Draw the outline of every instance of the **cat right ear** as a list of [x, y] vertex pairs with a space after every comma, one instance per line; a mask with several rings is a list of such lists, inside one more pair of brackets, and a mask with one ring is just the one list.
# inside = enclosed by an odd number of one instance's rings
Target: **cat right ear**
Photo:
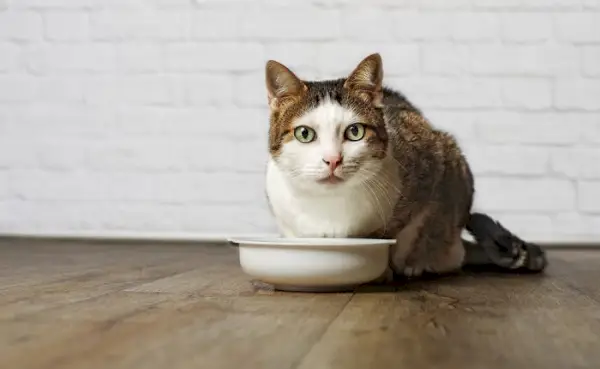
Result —
[[268, 95], [268, 102], [272, 110], [277, 110], [283, 102], [291, 98], [296, 98], [301, 96], [306, 91], [307, 87], [293, 72], [283, 65], [273, 60], [269, 60], [266, 65], [266, 84]]
[[346, 80], [344, 87], [352, 91], [356, 92], [359, 97], [377, 107], [382, 107], [383, 92], [382, 87], [383, 72], [382, 59], [379, 53], [375, 53], [363, 59]]

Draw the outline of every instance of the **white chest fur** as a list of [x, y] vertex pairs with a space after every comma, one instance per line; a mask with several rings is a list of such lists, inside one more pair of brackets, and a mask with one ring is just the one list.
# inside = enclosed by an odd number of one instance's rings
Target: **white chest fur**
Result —
[[267, 168], [266, 188], [270, 203], [278, 225], [284, 236], [289, 237], [350, 237], [365, 236], [379, 229], [384, 229], [393, 213], [393, 209], [399, 195], [399, 191], [394, 170], [387, 169], [383, 171], [379, 179], [374, 179], [375, 183], [352, 187], [340, 186], [329, 191], [317, 194], [304, 192], [292, 186], [274, 162], [270, 161]]

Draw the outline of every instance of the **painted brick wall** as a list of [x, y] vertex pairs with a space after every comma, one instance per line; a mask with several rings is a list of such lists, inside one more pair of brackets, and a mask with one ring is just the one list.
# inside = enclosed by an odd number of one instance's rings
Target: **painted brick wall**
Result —
[[203, 0], [0, 0], [0, 232], [138, 231], [149, 232], [265, 233], [275, 230], [263, 197], [263, 173], [267, 124], [262, 70], [269, 57], [286, 63], [305, 78], [336, 77], [348, 73], [363, 56], [376, 51], [382, 53], [388, 84], [404, 91], [438, 125], [458, 135], [476, 172], [478, 210], [486, 210], [523, 235], [538, 240], [600, 239], [600, 0], [273, 0], [253, 1]]

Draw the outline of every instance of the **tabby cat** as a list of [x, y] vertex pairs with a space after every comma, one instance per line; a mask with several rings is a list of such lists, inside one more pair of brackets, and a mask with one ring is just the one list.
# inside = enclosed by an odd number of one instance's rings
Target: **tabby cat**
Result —
[[[542, 271], [547, 264], [545, 254], [538, 246], [523, 241], [486, 215], [471, 212], [474, 193], [474, 181], [468, 163], [452, 135], [434, 128], [421, 112], [400, 93], [383, 86], [383, 69], [380, 54], [373, 54], [363, 59], [347, 78], [319, 81], [303, 81], [282, 64], [271, 60], [266, 64], [266, 83], [270, 113], [269, 146], [270, 156], [266, 177], [266, 188], [269, 204], [283, 235], [287, 237], [339, 237], [396, 238], [398, 243], [391, 249], [390, 268], [396, 275], [417, 276], [423, 273], [445, 273], [459, 269], [466, 264], [494, 264], [506, 269]], [[465, 228], [473, 235], [475, 242], [467, 242], [460, 236]]]

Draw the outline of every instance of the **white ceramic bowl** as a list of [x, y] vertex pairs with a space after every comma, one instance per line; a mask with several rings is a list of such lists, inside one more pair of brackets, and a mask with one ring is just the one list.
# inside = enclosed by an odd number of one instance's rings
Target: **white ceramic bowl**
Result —
[[238, 246], [240, 263], [243, 271], [255, 279], [273, 285], [275, 289], [293, 291], [310, 291], [339, 290], [370, 282], [378, 278], [384, 274], [388, 265], [389, 246], [395, 244], [396, 240], [378, 239], [330, 238], [230, 238], [230, 243]]

